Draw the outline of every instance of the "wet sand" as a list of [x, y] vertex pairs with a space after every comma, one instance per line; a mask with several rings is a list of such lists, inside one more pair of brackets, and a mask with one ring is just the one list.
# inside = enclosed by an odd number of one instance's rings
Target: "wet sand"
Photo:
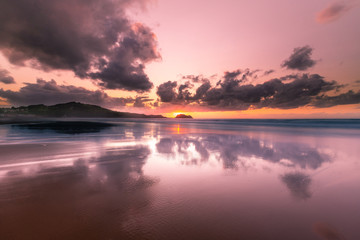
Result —
[[236, 127], [232, 124], [216, 126], [194, 121], [190, 122], [163, 121], [131, 121], [109, 122], [109, 126], [93, 131], [59, 131], [58, 127], [40, 126], [20, 127], [16, 124], [0, 125], [0, 239], [300, 239], [360, 239], [358, 224], [360, 220], [360, 195], [359, 130], [340, 128], [312, 129], [267, 127]]

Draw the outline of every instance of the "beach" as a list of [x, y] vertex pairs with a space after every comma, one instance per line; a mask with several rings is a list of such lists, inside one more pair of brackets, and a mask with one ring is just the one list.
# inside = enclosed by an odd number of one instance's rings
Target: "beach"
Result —
[[173, 119], [72, 119], [63, 124], [60, 120], [26, 123], [0, 124], [0, 238], [5, 239], [260, 239], [360, 239], [358, 224], [360, 220], [360, 148], [360, 121], [348, 119], [336, 120], [223, 120]]

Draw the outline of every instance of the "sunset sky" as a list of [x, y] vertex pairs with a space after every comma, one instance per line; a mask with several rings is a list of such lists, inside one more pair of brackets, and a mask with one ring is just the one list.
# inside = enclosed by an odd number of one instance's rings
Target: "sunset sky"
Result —
[[153, 114], [163, 114], [171, 118], [176, 113], [188, 113], [198, 118], [360, 118], [360, 0], [339, 1], [247, 0], [176, 1], [172, 0], [26, 0], [10, 1], [0, 0], [0, 107], [36, 104], [48, 105], [73, 101], [99, 105], [115, 110]]

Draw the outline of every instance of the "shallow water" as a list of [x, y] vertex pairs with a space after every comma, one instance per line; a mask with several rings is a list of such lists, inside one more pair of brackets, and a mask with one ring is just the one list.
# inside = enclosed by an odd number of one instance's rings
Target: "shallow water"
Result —
[[35, 125], [0, 125], [0, 239], [226, 239], [360, 239], [360, 120], [312, 120], [271, 120], [166, 120], [103, 120], [109, 124], [74, 124], [55, 127], [51, 124]]

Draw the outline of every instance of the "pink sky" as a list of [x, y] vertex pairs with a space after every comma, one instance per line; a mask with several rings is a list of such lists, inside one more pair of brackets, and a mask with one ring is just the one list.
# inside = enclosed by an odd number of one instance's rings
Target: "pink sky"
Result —
[[[254, 1], [247, 0], [243, 1], [228, 0], [190, 1], [157, 0], [146, 4], [146, 10], [133, 6], [126, 10], [133, 21], [149, 26], [157, 38], [158, 49], [162, 58], [145, 63], [145, 72], [154, 86], [148, 93], [142, 93], [130, 91], [103, 89], [110, 97], [125, 97], [148, 96], [155, 101], [158, 97], [156, 92], [159, 85], [167, 81], [176, 81], [180, 84], [186, 82], [180, 78], [186, 75], [202, 75], [208, 78], [216, 74], [211, 80], [213, 85], [223, 76], [224, 72], [248, 68], [252, 70], [260, 69], [266, 71], [272, 69], [276, 71], [270, 75], [262, 76], [252, 80], [252, 84], [262, 83], [273, 78], [279, 78], [286, 75], [300, 73], [318, 74], [324, 77], [326, 81], [335, 81], [339, 84], [345, 85], [340, 92], [359, 91], [360, 84], [355, 82], [360, 80], [360, 29], [357, 25], [360, 21], [359, 1], [290, 1], [280, 0], [268, 1], [264, 0]], [[24, 82], [35, 83], [38, 77], [48, 81], [53, 79], [60, 85], [69, 85], [80, 86], [93, 91], [100, 88], [91, 80], [81, 79], [75, 76], [72, 71], [52, 69], [48, 71], [39, 70], [32, 67], [24, 67], [11, 64], [2, 53], [0, 59], [0, 69], [6, 69], [15, 80], [17, 84], [5, 84], [0, 82], [0, 89], [17, 91], [22, 87]], [[316, 62], [314, 66], [304, 71], [291, 70], [281, 67], [282, 62], [289, 57], [295, 48], [308, 46], [313, 49], [311, 57]], [[298, 116], [302, 117], [315, 112], [322, 112], [336, 116], [340, 107], [349, 117], [360, 117], [359, 103], [317, 110], [302, 107], [298, 109]], [[143, 109], [128, 107], [111, 107], [116, 109], [140, 112], [171, 112], [175, 109], [188, 112], [203, 111], [189, 106], [180, 107], [171, 105], [164, 108]], [[242, 117], [241, 113], [251, 114], [251, 109], [244, 112], [231, 110], [225, 117]], [[297, 110], [292, 109], [289, 114]], [[199, 117], [203, 115], [196, 113]]]
[[280, 68], [280, 64], [296, 46], [311, 45], [314, 49], [313, 58], [321, 60], [311, 71], [332, 79], [343, 82], [350, 83], [360, 78], [360, 71], [358, 67], [360, 60], [360, 29], [355, 24], [360, 21], [360, 8], [354, 7], [342, 17], [334, 22], [326, 24], [319, 24], [316, 20], [316, 15], [330, 3], [329, 1], [268, 1], [264, 0], [256, 1], [216, 0], [203, 2], [187, 0], [181, 1], [170, 1], [158, 0], [156, 4], [152, 5], [146, 13], [136, 16], [152, 27], [158, 38], [163, 60], [159, 63], [154, 63], [149, 66], [147, 71], [153, 76], [154, 81], [162, 82], [176, 79], [179, 74], [202, 74], [206, 75], [221, 74], [225, 71], [241, 68], [262, 69], [273, 69], [283, 72]]

